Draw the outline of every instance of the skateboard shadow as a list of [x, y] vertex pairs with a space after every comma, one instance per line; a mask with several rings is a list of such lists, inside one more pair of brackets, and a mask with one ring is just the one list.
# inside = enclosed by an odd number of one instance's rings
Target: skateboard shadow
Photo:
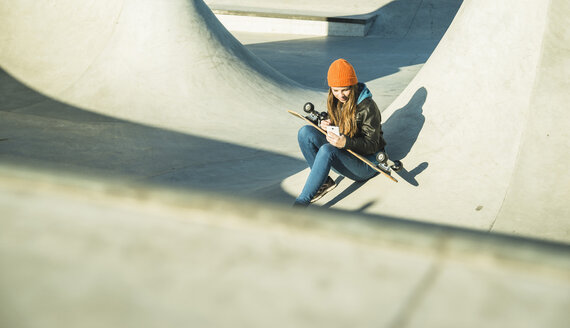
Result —
[[425, 170], [430, 165], [426, 162], [421, 163], [415, 168], [408, 171], [405, 167], [405, 163], [404, 159], [409, 153], [417, 140], [425, 122], [425, 117], [423, 114], [423, 106], [426, 101], [428, 93], [423, 86], [416, 91], [407, 104], [393, 113], [386, 121], [383, 125], [384, 134], [387, 144], [386, 151], [390, 159], [395, 160], [402, 160], [404, 167], [401, 171], [396, 173], [407, 182], [414, 186], [419, 185], [415, 177]]
[[419, 186], [419, 184], [416, 179], [416, 176], [423, 172], [429, 166], [428, 162], [423, 162], [420, 164], [415, 168], [410, 171], [409, 171], [404, 167], [398, 172], [397, 173], [401, 178], [410, 184], [414, 186]]

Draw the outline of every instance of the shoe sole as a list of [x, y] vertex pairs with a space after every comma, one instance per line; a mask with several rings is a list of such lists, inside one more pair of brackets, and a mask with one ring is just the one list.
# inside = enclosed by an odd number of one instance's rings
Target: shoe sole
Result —
[[332, 185], [324, 191], [319, 196], [312, 199], [311, 202], [312, 203], [313, 203], [319, 200], [325, 195], [329, 192], [333, 190], [336, 186], [336, 183], [335, 183]]

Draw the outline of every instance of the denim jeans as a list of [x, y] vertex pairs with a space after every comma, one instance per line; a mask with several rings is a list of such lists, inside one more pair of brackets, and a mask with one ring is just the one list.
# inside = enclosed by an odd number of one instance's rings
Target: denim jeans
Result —
[[312, 126], [306, 125], [301, 128], [298, 133], [298, 140], [302, 153], [306, 160], [311, 170], [304, 187], [301, 193], [295, 202], [295, 205], [308, 206], [320, 187], [326, 180], [331, 169], [340, 174], [355, 181], [365, 181], [375, 176], [377, 172], [344, 149], [340, 149], [327, 142], [325, 135]]

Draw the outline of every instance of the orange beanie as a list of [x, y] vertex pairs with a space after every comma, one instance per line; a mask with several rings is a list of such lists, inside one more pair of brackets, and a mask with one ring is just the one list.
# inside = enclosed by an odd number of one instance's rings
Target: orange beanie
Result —
[[344, 59], [338, 59], [330, 65], [327, 76], [329, 87], [342, 87], [351, 86], [357, 84], [358, 80], [355, 71], [353, 67], [349, 62]]

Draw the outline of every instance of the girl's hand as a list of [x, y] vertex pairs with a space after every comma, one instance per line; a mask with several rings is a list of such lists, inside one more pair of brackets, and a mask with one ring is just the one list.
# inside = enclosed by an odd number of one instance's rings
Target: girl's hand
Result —
[[327, 128], [331, 123], [330, 119], [326, 119], [328, 120], [322, 120], [320, 126], [324, 131], [327, 131]]
[[330, 132], [328, 132], [326, 138], [329, 143], [334, 146], [340, 149], [343, 149], [346, 145], [346, 137], [343, 135], [339, 136], [334, 133]]

